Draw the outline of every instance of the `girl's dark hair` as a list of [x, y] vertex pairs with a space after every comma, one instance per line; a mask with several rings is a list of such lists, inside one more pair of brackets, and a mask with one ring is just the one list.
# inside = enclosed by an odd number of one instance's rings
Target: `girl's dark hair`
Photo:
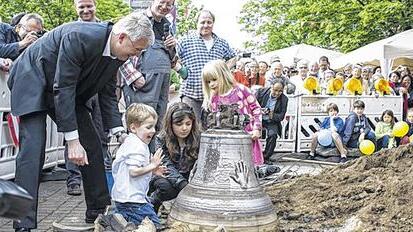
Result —
[[392, 117], [392, 119], [390, 123], [392, 128], [394, 126], [395, 122], [394, 114], [392, 110], [385, 110], [382, 114], [380, 120], [383, 121], [383, 119], [384, 115], [388, 115]]
[[198, 158], [199, 147], [200, 141], [200, 133], [199, 124], [193, 109], [187, 104], [182, 102], [178, 102], [171, 105], [168, 109], [164, 118], [162, 131], [160, 133], [160, 137], [164, 139], [166, 147], [170, 155], [170, 158], [175, 161], [176, 159], [175, 155], [180, 153], [180, 149], [177, 137], [176, 136], [173, 131], [173, 124], [181, 122], [186, 116], [192, 120], [192, 126], [191, 131], [185, 141], [186, 145], [186, 152], [187, 158], [194, 160]]

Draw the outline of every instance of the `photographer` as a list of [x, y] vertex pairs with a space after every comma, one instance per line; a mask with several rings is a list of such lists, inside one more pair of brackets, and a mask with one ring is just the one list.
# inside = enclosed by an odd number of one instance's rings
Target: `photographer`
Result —
[[276, 146], [276, 142], [277, 136], [281, 137], [282, 127], [281, 122], [284, 118], [287, 110], [288, 98], [283, 93], [284, 86], [283, 82], [279, 80], [275, 80], [275, 82], [269, 87], [259, 89], [256, 95], [257, 100], [262, 107], [263, 115], [262, 119], [263, 127], [267, 130], [266, 143], [264, 153], [264, 160], [266, 163], [270, 163], [270, 158], [273, 153]]
[[26, 48], [38, 39], [42, 35], [43, 31], [43, 20], [41, 16], [34, 13], [30, 13], [23, 16], [17, 25], [13, 27], [8, 24], [4, 23], [0, 23], [0, 58], [7, 58], [13, 60], [15, 60], [23, 51]]

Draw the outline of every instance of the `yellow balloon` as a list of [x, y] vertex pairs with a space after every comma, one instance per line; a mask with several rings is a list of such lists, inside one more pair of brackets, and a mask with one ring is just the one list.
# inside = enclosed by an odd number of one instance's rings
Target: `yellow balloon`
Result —
[[369, 140], [363, 140], [359, 145], [359, 150], [360, 150], [362, 154], [367, 155], [371, 155], [375, 150], [375, 146], [373, 142]]
[[336, 91], [338, 91], [342, 89], [343, 85], [343, 81], [341, 79], [335, 78], [333, 81], [333, 89]]
[[401, 137], [405, 136], [408, 132], [409, 131], [409, 127], [407, 123], [403, 121], [402, 121], [395, 123], [393, 127], [393, 135], [396, 137]]

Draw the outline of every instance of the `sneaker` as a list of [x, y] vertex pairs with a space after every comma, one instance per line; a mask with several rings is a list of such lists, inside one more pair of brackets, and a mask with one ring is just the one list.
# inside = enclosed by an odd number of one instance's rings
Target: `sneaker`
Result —
[[344, 163], [348, 161], [348, 158], [346, 157], [340, 157], [340, 163]]
[[310, 153], [307, 157], [308, 160], [314, 160], [315, 159], [315, 155], [310, 155]]
[[78, 196], [82, 194], [82, 189], [81, 191], [80, 185], [74, 184], [76, 185], [69, 185], [67, 188], [67, 194], [70, 195], [74, 196]]

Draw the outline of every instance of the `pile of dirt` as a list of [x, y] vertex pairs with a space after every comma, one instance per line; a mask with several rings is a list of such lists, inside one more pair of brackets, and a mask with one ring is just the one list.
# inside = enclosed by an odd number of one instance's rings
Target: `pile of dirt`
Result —
[[407, 231], [413, 229], [413, 197], [409, 194], [413, 194], [413, 145], [408, 145], [382, 151], [367, 157], [362, 157], [331, 169], [327, 169], [317, 176], [304, 175], [290, 181], [267, 187], [266, 191], [270, 196], [279, 216], [280, 230], [294, 231], [307, 230], [318, 230], [365, 231], [377, 230], [382, 231]]

